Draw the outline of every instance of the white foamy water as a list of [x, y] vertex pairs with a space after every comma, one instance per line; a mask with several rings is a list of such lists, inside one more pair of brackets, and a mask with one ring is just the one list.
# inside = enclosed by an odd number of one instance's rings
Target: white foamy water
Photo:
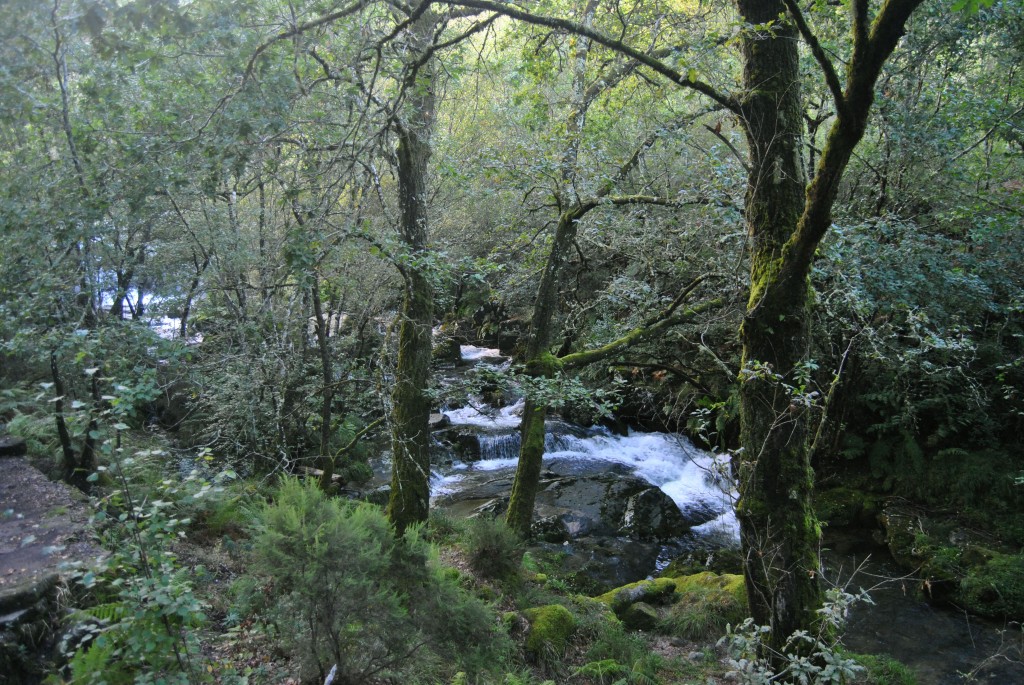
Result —
[[544, 456], [594, 460], [625, 465], [638, 476], [657, 486], [684, 510], [697, 504], [704, 505], [720, 513], [718, 518], [693, 529], [706, 534], [715, 531], [734, 531], [733, 537], [738, 537], [738, 526], [732, 506], [732, 492], [724, 473], [728, 466], [727, 462], [695, 447], [683, 437], [664, 433], [632, 433], [626, 436], [600, 435], [576, 440], [572, 451], [550, 453]]
[[473, 397], [469, 405], [460, 409], [444, 411], [453, 425], [464, 425], [496, 429], [517, 428], [520, 423], [525, 400], [521, 400], [513, 405], [499, 409], [495, 409], [485, 404], [478, 398]]
[[499, 350], [495, 348], [486, 348], [469, 345], [460, 345], [461, 358], [465, 361], [475, 361], [488, 358], [499, 359], [504, 359]]
[[[555, 459], [601, 462], [626, 466], [636, 475], [659, 487], [683, 510], [696, 506], [705, 507], [719, 514], [717, 518], [692, 529], [702, 535], [722, 535], [738, 540], [739, 528], [733, 509], [733, 492], [727, 476], [728, 468], [727, 458], [699, 450], [683, 437], [664, 433], [645, 433], [635, 432], [625, 436], [602, 434], [580, 437], [571, 435], [549, 436], [549, 447], [544, 456], [545, 462]], [[450, 494], [467, 471], [493, 471], [516, 468], [517, 458], [494, 458], [467, 464], [457, 463], [451, 472], [438, 480], [433, 495]], [[520, 423], [513, 406], [492, 415], [470, 408], [447, 413], [454, 424], [470, 425], [488, 428], [515, 427]], [[550, 449], [553, 442], [559, 449]]]

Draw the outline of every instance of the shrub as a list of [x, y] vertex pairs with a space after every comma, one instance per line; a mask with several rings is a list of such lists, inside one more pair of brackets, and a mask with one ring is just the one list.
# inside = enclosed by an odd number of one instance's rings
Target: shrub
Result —
[[500, 520], [483, 517], [478, 517], [469, 522], [465, 536], [465, 544], [469, 562], [473, 570], [483, 577], [498, 580], [509, 580], [517, 575], [520, 567], [524, 548], [520, 538]]
[[[106, 496], [102, 504], [119, 515], [103, 528], [101, 541], [111, 551], [102, 568], [83, 569], [75, 575], [83, 607], [71, 613], [68, 622], [73, 628], [62, 646], [73, 683], [104, 685], [198, 682], [202, 675], [196, 630], [205, 623], [204, 607], [194, 593], [189, 572], [181, 568], [170, 546], [189, 521], [176, 515], [174, 502], [198, 498], [211, 489], [211, 484], [188, 480], [180, 484], [168, 479], [161, 484], [136, 483], [135, 478], [146, 474], [153, 460], [163, 454], [144, 450], [131, 458], [118, 458], [114, 471], [122, 487]], [[106, 509], [100, 508], [93, 519], [98, 523], [108, 520]]]
[[333, 664], [338, 666], [336, 683], [364, 683], [376, 678], [388, 678], [412, 683], [422, 678], [433, 682], [443, 673], [453, 674], [457, 665], [466, 671], [482, 670], [507, 648], [507, 639], [498, 631], [496, 618], [484, 604], [461, 589], [436, 563], [436, 551], [412, 528], [401, 538], [396, 538], [383, 513], [375, 506], [331, 499], [314, 486], [286, 478], [274, 501], [260, 511], [254, 539], [255, 570], [268, 577], [268, 617], [278, 630], [282, 641], [301, 665], [304, 677], [323, 679]]

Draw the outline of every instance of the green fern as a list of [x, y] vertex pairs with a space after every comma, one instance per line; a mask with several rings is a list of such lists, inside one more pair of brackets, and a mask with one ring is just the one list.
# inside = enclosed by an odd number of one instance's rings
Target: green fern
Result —
[[112, 625], [120, 622], [126, 619], [130, 614], [127, 604], [123, 602], [110, 602], [86, 608], [77, 609], [71, 616], [71, 621], [86, 621], [92, 619], [100, 622], [106, 625]]

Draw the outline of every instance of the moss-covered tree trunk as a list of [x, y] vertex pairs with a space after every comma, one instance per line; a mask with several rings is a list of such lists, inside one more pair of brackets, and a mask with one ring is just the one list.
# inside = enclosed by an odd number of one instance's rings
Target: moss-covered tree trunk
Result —
[[[550, 352], [555, 326], [554, 315], [558, 305], [558, 286], [560, 272], [575, 239], [578, 221], [590, 208], [582, 207], [574, 187], [576, 178], [580, 141], [587, 114], [586, 72], [590, 41], [578, 36], [575, 41], [571, 107], [566, 123], [566, 143], [561, 162], [561, 186], [556, 193], [560, 206], [572, 207], [561, 213], [543, 273], [537, 289], [526, 352], [527, 373], [536, 377], [551, 378], [557, 373], [558, 362]], [[505, 523], [524, 537], [529, 537], [544, 452], [547, 405], [527, 397], [521, 425], [521, 448]], [[589, 0], [582, 10], [583, 25], [591, 26], [599, 0]]]
[[[404, 118], [395, 124], [398, 138], [397, 165], [400, 214], [400, 236], [410, 257], [402, 268], [405, 287], [398, 338], [398, 353], [392, 397], [392, 438], [393, 464], [388, 516], [399, 534], [410, 524], [426, 521], [429, 513], [429, 416], [431, 403], [426, 394], [431, 358], [433, 315], [433, 291], [423, 254], [426, 250], [428, 237], [427, 177], [430, 154], [430, 138], [435, 112], [433, 58], [427, 57], [411, 71], [404, 85], [407, 99]], [[412, 55], [424, 55], [430, 44], [438, 17], [429, 10], [417, 18], [407, 30]]]
[[[801, 411], [791, 412], [791, 399], [783, 384], [807, 353], [809, 291], [806, 278], [795, 280], [784, 289], [775, 286], [782, 251], [802, 215], [807, 174], [803, 162], [803, 118], [796, 28], [789, 22], [777, 24], [770, 38], [747, 33], [743, 43], [745, 98], [742, 103], [750, 160], [745, 214], [751, 246], [751, 290], [741, 334], [743, 353], [740, 399], [741, 414], [740, 499], [738, 510], [748, 593], [754, 620], [772, 627], [773, 643], [799, 627], [809, 626], [821, 601], [817, 576], [818, 527], [811, 511], [812, 474], [806, 447], [807, 424]], [[757, 25], [776, 20], [785, 11], [781, 0], [741, 0], [737, 3], [744, 20]]]
[[[738, 506], [748, 597], [754, 620], [771, 628], [768, 646], [778, 651], [795, 630], [812, 628], [821, 599], [818, 572], [819, 527], [811, 507], [813, 472], [810, 465], [808, 420], [804, 403], [791, 390], [799, 385], [800, 364], [809, 358], [810, 271], [815, 251], [830, 226], [839, 183], [855, 146], [864, 134], [880, 69], [897, 43], [907, 19], [921, 0], [886, 0], [871, 23], [867, 0], [855, 0], [850, 4], [854, 53], [848, 64], [845, 89], [793, 0], [736, 0], [743, 21], [756, 25], [774, 22], [771, 33], [745, 31], [742, 46], [744, 92], [740, 102], [750, 155], [746, 216], [751, 247], [751, 290], [741, 331], [743, 354], [740, 395], [742, 448], [738, 464], [740, 499]], [[828, 83], [837, 111], [810, 186], [802, 160], [803, 130], [797, 41], [801, 36], [807, 42]]]
[[[558, 276], [575, 236], [579, 212], [567, 211], [561, 215], [536, 296], [526, 351], [527, 373], [535, 377], [552, 378], [558, 371], [559, 362], [550, 352], [554, 331], [554, 317], [558, 302]], [[547, 404], [528, 398], [525, 403], [521, 427], [521, 448], [506, 518], [508, 526], [524, 537], [529, 536], [544, 452]]]

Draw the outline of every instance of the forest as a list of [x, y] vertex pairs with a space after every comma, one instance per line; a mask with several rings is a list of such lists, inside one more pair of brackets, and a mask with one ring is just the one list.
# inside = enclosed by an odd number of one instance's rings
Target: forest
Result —
[[543, 685], [892, 684], [1024, 681], [1024, 2], [1019, 0], [2, 0], [0, 67], [0, 682], [102, 685], [184, 683]]

